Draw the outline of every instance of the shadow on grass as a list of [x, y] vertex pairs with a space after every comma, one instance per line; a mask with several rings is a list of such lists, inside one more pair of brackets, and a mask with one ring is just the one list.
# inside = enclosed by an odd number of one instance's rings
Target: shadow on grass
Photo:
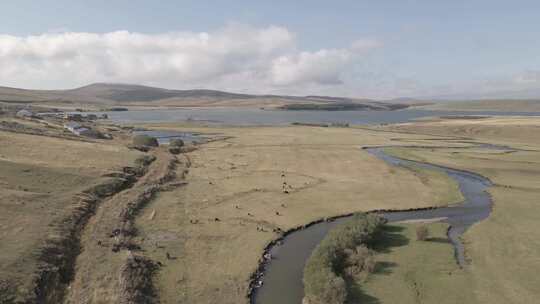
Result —
[[[402, 233], [406, 229], [403, 227], [392, 225], [385, 225], [374, 237], [373, 241], [368, 246], [377, 253], [389, 253], [396, 247], [406, 246], [409, 243], [409, 239]], [[348, 296], [347, 303], [380, 304], [380, 300], [366, 293], [362, 288], [363, 281], [347, 277], [346, 280], [348, 288]], [[395, 262], [377, 261], [372, 275], [388, 275], [392, 273], [392, 268], [399, 266]]]
[[406, 229], [403, 227], [391, 225], [385, 225], [375, 236], [373, 240], [370, 244], [370, 247], [375, 251], [379, 253], [387, 253], [391, 252], [393, 248], [398, 247], [405, 246], [409, 244], [409, 239], [401, 233]]
[[392, 272], [392, 268], [396, 267], [398, 264], [393, 262], [379, 261], [377, 262], [376, 262], [373, 274], [391, 274]]
[[348, 296], [346, 302], [348, 304], [354, 304], [358, 303], [367, 304], [381, 304], [380, 300], [375, 297], [369, 295], [362, 290], [361, 282], [348, 278], [347, 277], [346, 282], [348, 289]]

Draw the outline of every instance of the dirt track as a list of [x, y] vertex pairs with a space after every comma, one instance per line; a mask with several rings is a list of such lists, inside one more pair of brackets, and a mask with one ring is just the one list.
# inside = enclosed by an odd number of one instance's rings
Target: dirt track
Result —
[[[138, 246], [132, 242], [132, 237], [136, 234], [132, 224], [133, 215], [149, 201], [165, 185], [175, 179], [174, 170], [177, 162], [177, 158], [164, 150], [159, 149], [151, 153], [157, 158], [149, 165], [146, 173], [138, 180], [134, 186], [108, 199], [101, 204], [96, 213], [88, 222], [82, 236], [82, 251], [76, 261], [75, 276], [70, 288], [66, 303], [118, 303], [122, 300], [126, 303], [134, 303], [132, 295], [126, 294], [135, 290], [118, 277], [126, 277], [126, 269], [130, 269], [136, 261], [140, 261], [144, 257], [134, 255], [134, 251]], [[131, 276], [129, 281], [135, 281]], [[152, 281], [147, 279], [146, 283]]]

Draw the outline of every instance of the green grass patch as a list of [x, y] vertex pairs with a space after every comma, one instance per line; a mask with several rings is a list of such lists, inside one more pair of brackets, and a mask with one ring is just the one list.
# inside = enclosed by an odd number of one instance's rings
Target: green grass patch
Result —
[[[403, 165], [403, 166], [414, 173], [417, 178], [419, 178], [422, 183], [433, 189], [439, 189], [434, 194], [434, 206], [444, 206], [461, 202], [465, 199], [464, 198], [459, 188], [459, 184], [444, 172], [436, 169], [427, 169], [417, 165], [411, 164]], [[421, 162], [427, 162], [411, 150], [405, 148], [390, 147], [383, 150], [389, 155], [403, 159], [411, 160]]]
[[361, 278], [353, 279], [349, 302], [354, 303], [435, 303], [439, 304], [450, 303], [474, 303], [473, 289], [468, 272], [459, 268], [454, 257], [454, 248], [448, 240], [446, 234], [448, 225], [443, 223], [426, 224], [429, 231], [429, 237], [424, 241], [417, 241], [416, 234], [416, 229], [420, 224], [401, 224], [385, 225], [381, 234], [375, 242], [373, 248], [377, 253], [375, 257], [375, 270], [367, 279]]

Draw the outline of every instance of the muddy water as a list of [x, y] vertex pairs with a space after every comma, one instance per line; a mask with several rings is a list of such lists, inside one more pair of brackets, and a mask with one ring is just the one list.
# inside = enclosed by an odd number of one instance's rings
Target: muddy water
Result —
[[[488, 217], [491, 211], [492, 200], [486, 189], [492, 185], [489, 180], [477, 174], [430, 164], [406, 160], [391, 156], [385, 153], [382, 148], [369, 148], [367, 151], [388, 163], [395, 166], [419, 166], [425, 169], [443, 171], [457, 182], [464, 198], [463, 202], [447, 207], [425, 210], [379, 213], [391, 222], [410, 220], [427, 220], [440, 219], [450, 225], [448, 236], [455, 249], [456, 262], [461, 266], [465, 265], [463, 246], [459, 238], [471, 225]], [[251, 303], [262, 304], [300, 304], [304, 295], [302, 280], [304, 265], [313, 250], [331, 228], [347, 220], [347, 218], [342, 218], [332, 222], [323, 222], [289, 234], [280, 245], [276, 245], [270, 249], [272, 258], [266, 266], [261, 279], [263, 284], [254, 290], [251, 299]]]

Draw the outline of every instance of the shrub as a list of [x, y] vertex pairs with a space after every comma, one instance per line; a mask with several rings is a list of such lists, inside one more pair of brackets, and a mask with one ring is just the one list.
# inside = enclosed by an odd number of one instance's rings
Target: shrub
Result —
[[422, 226], [418, 226], [416, 229], [416, 236], [418, 241], [426, 241], [429, 236], [429, 232], [427, 227], [423, 225]]
[[146, 135], [137, 135], [133, 137], [133, 145], [136, 146], [140, 146], [155, 147], [159, 146], [159, 144], [156, 138]]
[[365, 260], [364, 265], [364, 271], [368, 274], [374, 273], [374, 272], [376, 268], [376, 262], [374, 256], [375, 255], [371, 255]]
[[[381, 218], [374, 215], [358, 214], [353, 216], [351, 220], [332, 229], [316, 248], [308, 260], [304, 269], [304, 275], [303, 279], [306, 297], [309, 303], [318, 304], [343, 304], [347, 296], [347, 290], [345, 282], [342, 275], [347, 265], [348, 252], [359, 251], [359, 255], [367, 254], [364, 249], [360, 249], [362, 244], [367, 244], [385, 221]], [[362, 265], [363, 269], [365, 266], [366, 258], [363, 258]]]
[[184, 146], [184, 141], [180, 139], [178, 139], [174, 138], [176, 139], [171, 139], [169, 143], [170, 147], [180, 147]]
[[180, 154], [182, 152], [182, 148], [180, 147], [169, 147], [168, 151], [172, 154]]
[[353, 249], [345, 249], [346, 256], [345, 265], [345, 271], [348, 275], [352, 276], [356, 276], [362, 273], [371, 273], [374, 271], [375, 263], [373, 253], [369, 248], [364, 245], [360, 245]]
[[139, 157], [135, 160], [135, 164], [139, 167], [143, 167], [147, 166], [154, 161], [155, 161], [156, 157], [152, 155], [144, 155]]

